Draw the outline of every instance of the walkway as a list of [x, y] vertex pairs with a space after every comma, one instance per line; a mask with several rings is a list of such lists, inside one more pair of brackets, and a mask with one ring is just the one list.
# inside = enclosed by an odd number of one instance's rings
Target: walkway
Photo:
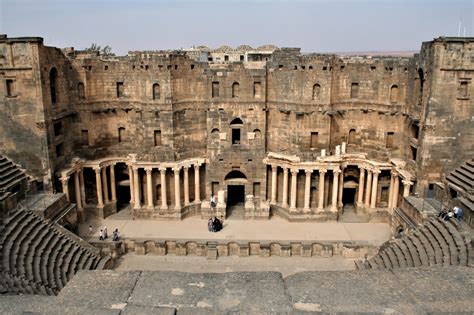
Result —
[[[102, 226], [107, 226], [109, 235], [115, 228], [119, 229], [121, 237], [137, 239], [158, 239], [175, 240], [179, 239], [200, 240], [224, 240], [247, 241], [255, 240], [262, 241], [311, 241], [334, 242], [354, 242], [369, 245], [378, 246], [390, 239], [391, 234], [389, 225], [384, 223], [357, 223], [329, 222], [325, 223], [303, 222], [289, 222], [284, 219], [277, 217], [267, 220], [226, 220], [222, 231], [215, 233], [207, 232], [207, 220], [203, 220], [198, 217], [193, 217], [180, 221], [133, 220], [120, 211], [118, 214], [111, 216], [106, 219], [82, 223], [79, 230], [81, 236], [87, 239], [91, 237], [98, 237], [98, 231]], [[93, 227], [93, 235], [89, 234], [88, 227], [90, 223]]]

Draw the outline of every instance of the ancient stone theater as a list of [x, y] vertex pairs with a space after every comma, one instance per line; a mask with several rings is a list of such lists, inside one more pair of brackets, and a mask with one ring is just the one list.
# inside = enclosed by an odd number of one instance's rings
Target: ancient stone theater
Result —
[[[0, 35], [0, 191], [3, 256], [2, 273], [7, 281], [3, 288], [13, 287], [19, 292], [57, 293], [78, 269], [107, 269], [111, 260], [72, 232], [77, 225], [88, 220], [101, 220], [126, 210], [134, 220], [178, 221], [193, 217], [207, 219], [213, 216], [253, 221], [279, 217], [289, 222], [335, 223], [349, 213], [367, 222], [389, 223], [393, 237], [401, 237], [428, 222], [429, 236], [410, 236], [412, 243], [383, 249], [374, 259], [358, 263], [359, 269], [396, 266], [389, 258], [408, 253], [396, 263], [412, 266], [424, 265], [422, 254], [439, 260], [426, 260], [426, 264], [468, 265], [469, 250], [459, 223], [444, 223], [435, 218], [443, 208], [460, 207], [463, 212], [461, 223], [467, 229], [474, 226], [474, 37], [441, 37], [422, 43], [420, 52], [408, 57], [304, 53], [298, 48], [277, 47], [272, 45], [209, 48], [204, 46], [162, 51], [131, 51], [124, 57], [95, 51], [45, 46], [41, 37], [11, 37]], [[437, 249], [422, 251], [429, 242], [443, 245]]]

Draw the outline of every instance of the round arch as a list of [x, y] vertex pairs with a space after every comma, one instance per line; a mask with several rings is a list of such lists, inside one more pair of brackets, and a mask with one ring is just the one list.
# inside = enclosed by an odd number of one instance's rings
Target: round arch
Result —
[[225, 176], [224, 180], [242, 180], [246, 181], [247, 179], [246, 175], [240, 171], [236, 170], [232, 170]]

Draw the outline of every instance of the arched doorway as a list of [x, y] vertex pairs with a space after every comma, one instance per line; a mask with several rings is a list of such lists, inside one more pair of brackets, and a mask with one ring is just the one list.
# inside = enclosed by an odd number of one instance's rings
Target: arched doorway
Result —
[[117, 211], [125, 209], [129, 206], [130, 202], [130, 187], [129, 170], [128, 166], [124, 163], [117, 163], [115, 167], [115, 174], [117, 186]]
[[245, 212], [245, 185], [247, 182], [247, 178], [243, 172], [237, 170], [233, 170], [225, 176], [225, 183], [227, 186], [227, 198], [226, 217], [231, 218], [239, 219], [243, 219]]

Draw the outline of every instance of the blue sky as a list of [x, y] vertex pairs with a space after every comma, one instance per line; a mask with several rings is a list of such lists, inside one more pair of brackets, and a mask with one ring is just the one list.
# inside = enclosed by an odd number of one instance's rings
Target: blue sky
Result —
[[304, 52], [382, 51], [419, 50], [422, 41], [427, 41], [439, 36], [457, 36], [460, 18], [468, 36], [474, 36], [473, 20], [474, 14], [474, 0], [332, 0], [139, 0], [0, 0], [0, 32], [12, 37], [23, 36], [39, 36], [45, 38], [45, 45], [83, 49], [93, 43], [112, 46], [114, 53], [123, 54], [130, 50], [185, 48], [190, 46], [204, 44], [214, 48], [224, 44], [235, 47], [241, 44], [248, 44], [255, 47], [265, 44], [274, 44], [281, 47], [301, 47]]

